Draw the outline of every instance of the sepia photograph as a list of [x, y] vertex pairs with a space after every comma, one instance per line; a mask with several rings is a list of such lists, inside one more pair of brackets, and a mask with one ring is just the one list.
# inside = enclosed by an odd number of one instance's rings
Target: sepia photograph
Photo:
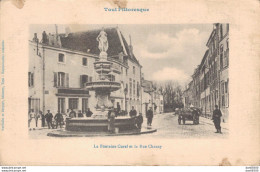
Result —
[[[193, 0], [178, 1], [174, 0], [141, 1], [131, 0], [39, 0], [4, 0], [0, 2], [1, 74], [1, 100], [0, 165], [4, 165], [3, 170], [9, 170], [9, 165], [14, 170], [29, 171], [32, 166], [64, 166], [64, 171], [74, 171], [69, 167], [102, 166], [106, 172], [108, 166], [172, 166], [180, 167], [204, 166], [208, 172], [208, 166], [241, 166], [242, 171], [256, 171], [260, 161], [260, 122], [259, 56], [259, 39], [260, 15], [259, 0], [225, 0], [221, 1]], [[131, 167], [126, 169], [137, 171]], [[220, 167], [215, 171], [223, 171]]]
[[211, 24], [144, 24], [136, 25], [132, 24], [124, 25], [73, 25], [51, 24], [47, 25], [31, 24], [29, 30], [29, 37], [28, 102], [28, 130], [30, 138], [37, 139], [59, 137], [98, 137], [103, 136], [163, 138], [229, 138], [229, 23], [213, 23]]

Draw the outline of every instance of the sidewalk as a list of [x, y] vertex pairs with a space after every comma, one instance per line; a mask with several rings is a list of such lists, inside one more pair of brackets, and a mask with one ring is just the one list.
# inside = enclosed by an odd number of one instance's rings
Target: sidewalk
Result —
[[[214, 124], [212, 120], [207, 118], [203, 117], [200, 116], [200, 120], [199, 118], [200, 122], [206, 123], [210, 125], [213, 125], [214, 127]], [[220, 124], [222, 129], [229, 130], [229, 128], [228, 123], [221, 122], [221, 124]]]
[[[46, 127], [36, 127], [35, 130], [40, 130], [49, 129], [48, 126], [44, 126]], [[53, 130], [57, 128], [55, 126], [54, 128], [50, 128], [50, 131], [52, 129]], [[30, 129], [29, 127], [28, 129], [29, 131], [34, 131], [33, 129], [31, 130]], [[65, 128], [65, 125], [61, 126], [64, 128]], [[60, 129], [59, 125], [58, 128], [59, 129]]]

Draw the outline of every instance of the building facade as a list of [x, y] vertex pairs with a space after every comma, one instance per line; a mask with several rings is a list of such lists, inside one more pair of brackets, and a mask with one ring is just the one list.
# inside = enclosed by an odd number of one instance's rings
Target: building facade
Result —
[[[33, 109], [37, 113], [41, 110], [44, 114], [48, 109], [53, 113], [59, 112], [66, 113], [68, 109], [80, 110], [84, 113], [89, 108], [94, 112], [97, 102], [94, 91], [89, 91], [85, 88], [85, 84], [96, 80], [98, 76], [94, 69], [94, 62], [99, 59], [99, 54], [98, 43], [96, 39], [102, 29], [66, 34], [58, 34], [57, 29], [55, 34], [46, 35], [45, 30], [42, 35], [42, 39], [40, 42], [35, 33], [33, 40], [29, 40], [29, 59], [28, 84], [29, 88], [28, 107], [29, 110]], [[122, 72], [107, 76], [107, 79], [121, 83], [121, 89], [110, 94], [110, 99], [115, 109], [119, 105], [122, 110], [129, 111], [128, 104], [135, 107], [137, 111], [141, 111], [141, 95], [140, 91], [141, 77], [141, 66], [134, 55], [132, 45], [127, 43], [121, 31], [117, 28], [106, 28], [107, 37], [109, 46], [107, 52], [109, 61], [113, 64], [113, 67]]]
[[192, 76], [192, 81], [188, 85], [184, 92], [184, 102], [186, 107], [192, 105], [201, 109], [204, 116], [210, 118], [211, 118], [215, 105], [218, 105], [223, 115], [223, 122], [227, 122], [229, 114], [228, 107], [229, 109], [229, 76], [228, 72], [229, 66], [229, 24], [224, 24], [216, 23], [206, 44], [208, 48], [205, 53], [199, 65], [195, 70]]
[[162, 93], [158, 90], [155, 87], [152, 81], [146, 80], [142, 77], [141, 89], [142, 99], [142, 113], [145, 114], [146, 114], [147, 111], [151, 106], [153, 111], [156, 114], [160, 114], [164, 112], [164, 101]]

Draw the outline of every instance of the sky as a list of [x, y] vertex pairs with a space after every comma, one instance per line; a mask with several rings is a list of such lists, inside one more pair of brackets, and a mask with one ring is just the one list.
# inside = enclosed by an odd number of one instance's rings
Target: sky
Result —
[[[191, 76], [196, 68], [200, 63], [206, 50], [207, 50], [206, 44], [213, 29], [213, 24], [166, 24], [144, 25], [138, 24], [140, 25], [58, 25], [58, 33], [64, 33], [66, 27], [69, 27], [71, 32], [84, 31], [95, 29], [99, 29], [103, 27], [114, 27], [118, 26], [128, 43], [130, 42], [130, 34], [134, 53], [142, 66], [142, 71], [146, 80], [165, 81], [172, 80], [184, 86], [191, 81]], [[40, 40], [42, 31], [44, 30], [48, 33], [55, 33], [55, 25], [32, 25], [30, 29], [31, 37], [33, 37], [33, 33], [38, 33]]]

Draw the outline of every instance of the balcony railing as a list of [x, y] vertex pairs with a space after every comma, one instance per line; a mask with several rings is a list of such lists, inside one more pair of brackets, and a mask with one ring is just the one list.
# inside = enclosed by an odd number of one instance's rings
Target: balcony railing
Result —
[[77, 95], [81, 96], [79, 95], [85, 96], [89, 95], [89, 91], [85, 89], [79, 88], [57, 88], [57, 95]]

